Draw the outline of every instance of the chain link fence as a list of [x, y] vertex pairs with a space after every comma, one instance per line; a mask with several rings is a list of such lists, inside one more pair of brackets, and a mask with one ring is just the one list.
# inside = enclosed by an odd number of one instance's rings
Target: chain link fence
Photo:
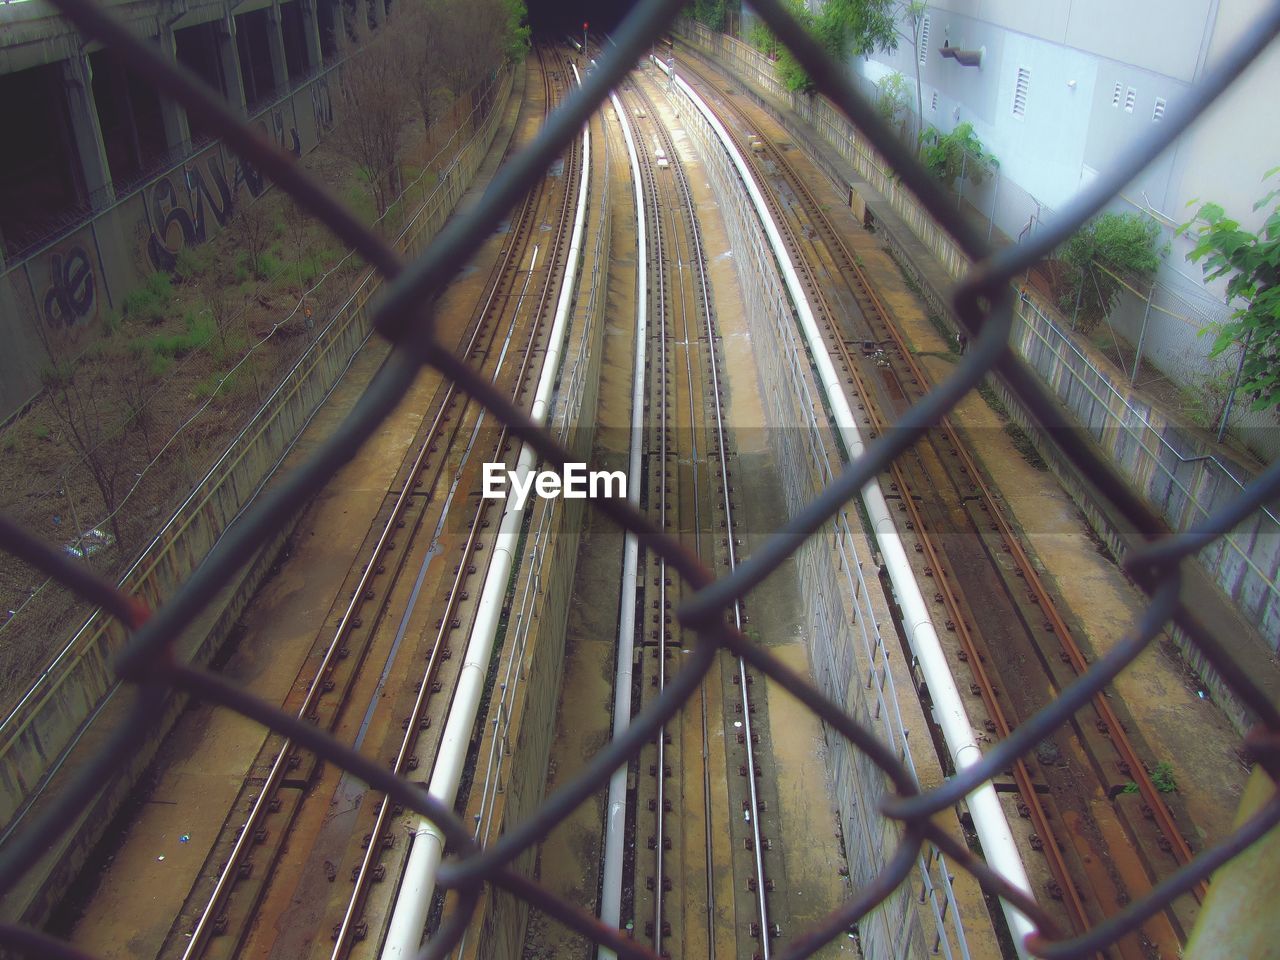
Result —
[[[697, 593], [677, 613], [698, 638], [676, 683], [638, 713], [629, 727], [527, 818], [484, 847], [451, 808], [306, 723], [171, 655], [177, 638], [244, 562], [319, 490], [396, 405], [424, 363], [452, 378], [552, 466], [562, 467], [572, 456], [437, 339], [432, 302], [681, 10], [679, 0], [645, 0], [632, 10], [583, 86], [549, 117], [535, 140], [510, 158], [466, 216], [455, 219], [410, 263], [195, 80], [88, 0], [53, 0], [90, 38], [121, 49], [144, 80], [169, 92], [388, 279], [372, 322], [395, 348], [353, 412], [326, 443], [233, 524], [176, 594], [154, 611], [2, 517], [0, 544], [70, 586], [133, 630], [114, 667], [135, 697], [128, 716], [53, 802], [0, 849], [0, 894], [10, 892], [47, 846], [93, 801], [100, 779], [137, 746], [161, 716], [165, 693], [175, 688], [241, 712], [307, 748], [439, 825], [452, 855], [438, 882], [458, 895], [423, 955], [440, 958], [457, 946], [486, 884], [506, 890], [624, 957], [651, 957], [648, 949], [542, 889], [509, 866], [594, 793], [678, 712], [721, 648], [740, 656], [802, 701], [873, 763], [887, 781], [882, 812], [902, 822], [902, 840], [895, 854], [854, 896], [778, 953], [802, 958], [843, 932], [902, 885], [932, 843], [954, 867], [969, 870], [988, 893], [1005, 899], [1037, 925], [1029, 950], [1047, 958], [1085, 957], [1114, 942], [1252, 844], [1280, 820], [1280, 710], [1223, 649], [1214, 633], [1181, 598], [1181, 563], [1280, 493], [1279, 462], [1233, 499], [1174, 538], [1160, 536], [1161, 523], [1108, 464], [1102, 462], [1031, 373], [1011, 354], [1012, 281], [1069, 236], [1211, 104], [1280, 31], [1280, 5], [1269, 6], [1201, 83], [1146, 136], [1021, 244], [994, 252], [849, 83], [845, 69], [830, 61], [777, 0], [758, 0], [756, 10], [832, 101], [873, 143], [900, 187], [908, 190], [974, 266], [957, 284], [952, 302], [972, 341], [963, 363], [860, 457], [848, 463], [754, 555], [720, 579], [624, 500], [595, 501], [593, 507], [630, 532]], [[725, 612], [835, 518], [864, 486], [990, 373], [994, 373], [1037, 419], [1059, 454], [1093, 482], [1097, 496], [1138, 532], [1123, 565], [1152, 601], [1129, 635], [1056, 700], [987, 752], [981, 763], [924, 793], [897, 750], [764, 649], [727, 625]], [[1270, 778], [1261, 805], [1228, 838], [1086, 933], [1068, 938], [1034, 902], [934, 824], [931, 818], [1007, 768], [1106, 686], [1172, 619], [1249, 709], [1256, 724], [1243, 745]], [[83, 957], [82, 953], [29, 926], [3, 925], [0, 940], [5, 946], [43, 957]]]

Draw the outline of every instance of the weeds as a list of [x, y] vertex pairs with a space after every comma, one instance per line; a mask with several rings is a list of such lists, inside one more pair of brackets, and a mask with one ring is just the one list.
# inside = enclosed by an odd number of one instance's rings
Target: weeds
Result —
[[[1178, 788], [1171, 763], [1167, 761], [1162, 761], [1157, 763], [1151, 773], [1151, 780], [1156, 790], [1162, 793], [1169, 793], [1176, 792]], [[1140, 790], [1137, 782], [1130, 780], [1121, 789], [1119, 793], [1129, 795], [1138, 794]]]
[[1167, 761], [1158, 762], [1152, 772], [1152, 781], [1158, 791], [1162, 793], [1170, 793], [1178, 790], [1172, 764]]
[[194, 246], [185, 246], [176, 256], [174, 271], [178, 281], [184, 284], [197, 282], [208, 272], [215, 262], [215, 252], [212, 244], [201, 244]]
[[123, 314], [126, 319], [139, 320], [152, 325], [158, 324], [168, 317], [173, 295], [171, 276], [161, 271], [153, 274], [140, 286], [125, 297], [123, 304]]
[[208, 343], [213, 336], [215, 330], [212, 318], [207, 309], [190, 309], [184, 317], [185, 330], [181, 333], [153, 336], [146, 341], [147, 346], [153, 355], [173, 359], [179, 359]]

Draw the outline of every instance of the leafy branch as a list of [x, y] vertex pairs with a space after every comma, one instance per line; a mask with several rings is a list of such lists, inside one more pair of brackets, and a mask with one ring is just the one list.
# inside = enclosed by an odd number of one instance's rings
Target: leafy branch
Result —
[[[1201, 262], [1205, 280], [1214, 280], [1230, 275], [1226, 286], [1227, 302], [1239, 300], [1243, 302], [1226, 323], [1205, 329], [1217, 332], [1210, 357], [1217, 357], [1236, 344], [1243, 350], [1240, 386], [1252, 399], [1253, 410], [1280, 408], [1280, 234], [1280, 188], [1273, 188], [1253, 205], [1254, 212], [1273, 205], [1259, 235], [1243, 229], [1238, 222], [1227, 217], [1222, 206], [1212, 203], [1202, 204], [1194, 219], [1178, 227], [1178, 235], [1190, 234], [1197, 242], [1186, 258], [1192, 262]], [[1264, 181], [1280, 172], [1279, 166], [1264, 173]]]

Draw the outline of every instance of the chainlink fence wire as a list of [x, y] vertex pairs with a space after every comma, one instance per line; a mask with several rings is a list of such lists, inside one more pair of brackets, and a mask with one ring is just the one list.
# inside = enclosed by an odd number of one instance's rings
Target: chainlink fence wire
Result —
[[[874, 881], [777, 953], [801, 959], [842, 933], [902, 883], [928, 842], [1036, 923], [1030, 951], [1047, 958], [1086, 957], [1129, 933], [1280, 822], [1280, 712], [1181, 597], [1180, 564], [1280, 493], [1280, 462], [1274, 463], [1233, 501], [1189, 530], [1173, 536], [1112, 468], [1102, 461], [1010, 348], [1013, 279], [1064, 241], [1205, 111], [1280, 31], [1280, 4], [1273, 4], [1165, 118], [1020, 245], [996, 251], [958, 215], [948, 197], [853, 87], [843, 66], [828, 57], [778, 0], [753, 0], [753, 8], [838, 108], [869, 137], [900, 178], [975, 264], [953, 293], [953, 308], [973, 343], [953, 375], [936, 386], [756, 553], [720, 580], [625, 500], [595, 500], [592, 507], [633, 534], [697, 591], [677, 612], [698, 638], [678, 677], [575, 777], [489, 847], [480, 848], [459, 816], [414, 785], [305, 722], [245, 692], [214, 673], [175, 660], [173, 643], [241, 565], [329, 480], [396, 405], [423, 364], [453, 379], [550, 464], [563, 467], [569, 453], [436, 338], [433, 301], [680, 12], [683, 0], [644, 0], [629, 13], [583, 85], [549, 116], [535, 139], [501, 167], [481, 199], [464, 215], [452, 219], [423, 254], [408, 264], [295, 163], [236, 115], [217, 95], [89, 0], [51, 0], [85, 35], [113, 49], [152, 87], [166, 91], [387, 278], [373, 325], [395, 349], [334, 436], [230, 527], [192, 577], [155, 612], [0, 515], [0, 546], [45, 571], [135, 630], [115, 669], [132, 690], [131, 712], [31, 826], [0, 849], [0, 896], [4, 896], [94, 799], [100, 779], [145, 739], [173, 688], [230, 708], [280, 733], [438, 824], [453, 856], [440, 868], [439, 885], [459, 895], [422, 956], [442, 957], [456, 945], [476, 907], [484, 884], [500, 887], [623, 957], [653, 958], [652, 952], [508, 867], [592, 795], [682, 708], [722, 648], [744, 658], [811, 708], [834, 731], [868, 754], [895, 789], [880, 806], [905, 827], [898, 849]], [[997, 375], [1039, 423], [1046, 437], [1091, 485], [1093, 496], [1128, 525], [1131, 537], [1123, 568], [1151, 599], [1129, 635], [1045, 708], [988, 751], [981, 762], [926, 793], [886, 746], [800, 675], [727, 624], [726, 613], [988, 374]], [[1256, 719], [1243, 746], [1273, 780], [1270, 798], [1226, 839], [1084, 934], [1067, 939], [1038, 905], [932, 822], [932, 817], [999, 773], [1097, 694], [1171, 622], [1176, 623]], [[32, 927], [0, 923], [0, 944], [35, 956], [81, 959], [88, 955]]]

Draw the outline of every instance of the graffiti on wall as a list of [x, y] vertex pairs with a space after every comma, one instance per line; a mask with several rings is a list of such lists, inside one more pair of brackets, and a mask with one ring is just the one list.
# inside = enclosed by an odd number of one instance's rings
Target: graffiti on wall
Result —
[[[211, 241], [232, 219], [241, 206], [260, 196], [269, 187], [263, 174], [219, 144], [211, 146], [179, 168], [169, 171], [59, 242], [23, 262], [8, 265], [0, 280], [21, 293], [24, 315], [54, 331], [66, 331], [90, 321], [111, 305], [114, 293], [127, 290], [150, 271], [172, 271], [182, 250]], [[335, 123], [329, 76], [320, 76], [255, 119], [260, 134], [296, 158], [311, 150]], [[103, 249], [116, 249], [120, 235], [137, 237], [136, 254], [115, 257], [109, 264], [98, 259], [98, 235], [102, 230]]]
[[48, 285], [41, 298], [41, 307], [44, 321], [51, 329], [69, 329], [94, 314], [97, 283], [92, 259], [82, 244], [74, 243], [69, 246], [51, 253], [48, 262]]
[[234, 211], [236, 193], [239, 185], [235, 173], [229, 178], [221, 149], [216, 147], [182, 168], [158, 179], [146, 189], [146, 210], [150, 231], [147, 242], [147, 253], [152, 269], [162, 271], [172, 270], [182, 249], [203, 243], [212, 236], [211, 221], [220, 228], [226, 225]]
[[[149, 230], [146, 246], [147, 259], [152, 270], [172, 271], [182, 250], [206, 242], [227, 225], [241, 202], [250, 202], [260, 196], [268, 186], [262, 173], [250, 162], [234, 156], [220, 147], [214, 147], [182, 168], [158, 179], [147, 188], [145, 207]], [[256, 125], [262, 135], [281, 149], [299, 158], [303, 154], [302, 138], [296, 124], [289, 117], [295, 113], [290, 101], [257, 118]], [[325, 90], [323, 101], [327, 106], [327, 83], [312, 83], [312, 108], [317, 109], [316, 88], [323, 85]], [[331, 105], [327, 107], [329, 126], [332, 122]]]

